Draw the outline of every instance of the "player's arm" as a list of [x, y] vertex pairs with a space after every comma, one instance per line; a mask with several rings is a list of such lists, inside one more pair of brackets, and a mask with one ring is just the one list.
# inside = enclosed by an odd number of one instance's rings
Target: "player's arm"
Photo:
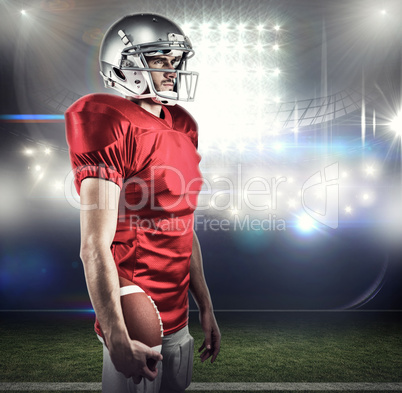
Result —
[[194, 231], [190, 272], [190, 291], [199, 309], [200, 321], [204, 334], [205, 338], [203, 343], [199, 349], [199, 352], [203, 351], [200, 357], [202, 362], [211, 357], [211, 363], [214, 362], [220, 350], [221, 334], [214, 315], [212, 302], [208, 288], [205, 279], [203, 268], [201, 249], [196, 233]]
[[161, 355], [138, 341], [130, 339], [125, 325], [120, 300], [120, 289], [117, 271], [110, 247], [114, 237], [116, 229], [120, 189], [114, 182], [96, 178], [87, 178], [82, 181], [80, 193], [81, 203], [81, 246], [80, 255], [83, 262], [86, 281], [91, 301], [102, 330], [103, 336], [113, 362], [117, 370], [123, 373], [126, 377], [135, 376], [138, 382], [142, 376], [152, 380], [156, 378], [157, 370], [150, 370], [146, 365], [147, 358], [151, 358], [157, 361], [162, 359]]

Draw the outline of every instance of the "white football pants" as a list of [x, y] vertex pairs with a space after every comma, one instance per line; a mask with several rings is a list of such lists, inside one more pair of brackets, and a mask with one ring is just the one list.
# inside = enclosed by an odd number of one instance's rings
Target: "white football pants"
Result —
[[177, 332], [163, 337], [162, 349], [163, 361], [158, 363], [158, 376], [153, 382], [143, 378], [139, 384], [134, 384], [132, 378], [127, 378], [121, 373], [116, 370], [110, 358], [107, 347], [103, 344], [102, 393], [184, 393], [185, 389], [190, 385], [192, 375], [194, 348], [194, 339], [189, 333], [187, 326]]

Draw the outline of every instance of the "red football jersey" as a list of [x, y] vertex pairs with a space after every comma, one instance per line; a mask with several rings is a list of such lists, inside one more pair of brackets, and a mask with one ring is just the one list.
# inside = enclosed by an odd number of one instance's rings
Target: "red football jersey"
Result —
[[[119, 274], [136, 283], [155, 301], [161, 315], [165, 334], [173, 333], [186, 325], [188, 320], [188, 302], [189, 268], [192, 250], [193, 230], [193, 216], [202, 182], [199, 166], [200, 157], [197, 151], [197, 123], [181, 106], [162, 107], [164, 119], [155, 116], [129, 100], [118, 96], [106, 94], [92, 94], [79, 99], [65, 112], [67, 141], [70, 149], [70, 158], [75, 174], [75, 184], [79, 194], [82, 180], [88, 177], [95, 177], [114, 181], [121, 189], [117, 229], [111, 249]], [[95, 323], [96, 332], [100, 334], [99, 323]]]

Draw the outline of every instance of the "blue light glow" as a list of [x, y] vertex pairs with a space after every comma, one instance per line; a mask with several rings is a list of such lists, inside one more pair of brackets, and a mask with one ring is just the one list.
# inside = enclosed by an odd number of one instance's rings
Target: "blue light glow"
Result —
[[50, 114], [7, 114], [3, 115], [0, 115], [0, 120], [64, 120], [64, 115]]

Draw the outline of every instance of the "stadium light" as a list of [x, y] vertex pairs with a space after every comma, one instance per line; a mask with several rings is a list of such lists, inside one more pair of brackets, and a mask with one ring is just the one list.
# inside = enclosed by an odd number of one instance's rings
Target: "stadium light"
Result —
[[27, 14], [25, 9], [23, 9], [19, 12], [23, 15], [26, 15]]
[[187, 31], [191, 30], [192, 26], [191, 23], [187, 22], [188, 23], [184, 23], [183, 26], [183, 31], [187, 32]]
[[281, 30], [280, 29], [280, 26], [279, 25], [275, 25], [274, 29], [277, 31]]
[[221, 32], [222, 33], [226, 33], [228, 30], [228, 24], [226, 23], [221, 23], [219, 27], [219, 29]]
[[257, 43], [256, 46], [256, 50], [261, 53], [262, 51], [263, 53], [264, 48], [262, 44], [261, 43]]
[[391, 130], [395, 131], [396, 134], [400, 136], [402, 136], [402, 110], [392, 121], [390, 124], [390, 126]]
[[241, 23], [240, 23], [237, 28], [239, 32], [244, 32], [245, 30], [245, 24]]
[[206, 34], [207, 33], [209, 32], [210, 28], [210, 27], [209, 23], [206, 22], [201, 25], [201, 29], [202, 33]]
[[[265, 72], [263, 67], [261, 66], [260, 66], [256, 68], [256, 73], [258, 77], [260, 77], [264, 76]], [[260, 99], [265, 96], [263, 95], [262, 95], [258, 98]]]
[[278, 76], [281, 72], [279, 68], [275, 68], [274, 73], [275, 76]]

